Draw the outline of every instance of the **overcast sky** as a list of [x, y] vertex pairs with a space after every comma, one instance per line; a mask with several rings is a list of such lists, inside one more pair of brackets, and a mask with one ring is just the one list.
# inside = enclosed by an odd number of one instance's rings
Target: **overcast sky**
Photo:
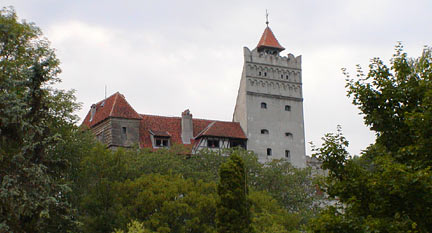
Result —
[[[346, 96], [344, 77], [340, 71], [344, 66], [354, 75], [356, 63], [366, 69], [372, 57], [380, 57], [388, 63], [397, 41], [402, 41], [410, 57], [419, 56], [424, 45], [432, 45], [432, 0], [373, 0], [351, 1], [347, 0], [261, 1], [236, 1], [232, 0], [204, 1], [200, 0], [180, 1], [108, 0], [101, 1], [81, 0], [1, 0], [3, 6], [13, 5], [20, 18], [37, 23], [51, 43], [61, 61], [62, 73], [59, 77], [64, 81], [58, 87], [65, 89], [75, 89], [78, 100], [83, 103], [83, 109], [77, 113], [82, 119], [92, 104], [104, 98], [104, 88], [106, 84], [109, 95], [117, 91], [123, 94], [136, 111], [143, 114], [178, 116], [185, 109], [190, 109], [194, 117], [200, 118], [231, 121], [243, 65], [243, 46], [254, 49], [265, 27], [265, 9], [269, 10], [270, 26], [281, 45], [287, 49], [281, 53], [285, 56], [289, 53], [302, 56], [304, 108], [306, 141], [320, 145], [320, 139], [326, 132], [334, 132], [339, 124], [350, 143], [350, 153], [357, 154], [374, 140], [374, 133], [364, 126], [362, 117], [357, 109]], [[306, 145], [307, 153], [310, 154], [310, 146]]]

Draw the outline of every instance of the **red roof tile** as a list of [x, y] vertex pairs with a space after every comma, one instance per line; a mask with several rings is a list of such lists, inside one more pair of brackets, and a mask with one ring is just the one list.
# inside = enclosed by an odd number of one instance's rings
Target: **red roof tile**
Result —
[[257, 48], [265, 47], [274, 48], [280, 51], [283, 51], [285, 48], [282, 47], [277, 40], [273, 33], [268, 25], [263, 33], [261, 38], [257, 46]]
[[91, 109], [88, 113], [83, 122], [83, 124], [90, 128], [91, 127], [101, 122], [109, 117], [115, 117], [133, 119], [141, 119], [140, 115], [132, 108], [126, 100], [124, 96], [118, 92], [112, 95], [104, 100], [97, 103], [94, 106], [96, 109], [93, 119], [91, 119]]
[[[169, 134], [171, 139], [171, 144], [182, 144], [181, 133], [181, 117], [170, 117], [149, 115], [145, 115], [141, 114], [142, 118], [140, 128], [140, 142], [142, 147], [152, 147], [150, 136], [150, 130], [153, 132], [164, 132]], [[200, 119], [193, 119], [193, 133], [194, 137], [207, 136], [234, 138], [246, 139], [246, 136], [241, 128], [239, 123], [235, 122], [230, 122], [216, 121]], [[192, 140], [191, 144], [194, 144], [196, 141]], [[210, 125], [211, 123], [211, 127], [207, 127]]]

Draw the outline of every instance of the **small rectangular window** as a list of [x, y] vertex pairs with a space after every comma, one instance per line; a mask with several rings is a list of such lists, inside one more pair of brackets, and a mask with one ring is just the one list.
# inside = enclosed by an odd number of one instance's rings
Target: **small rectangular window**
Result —
[[122, 138], [123, 140], [127, 140], [127, 127], [122, 127]]
[[217, 139], [209, 139], [208, 138], [207, 143], [208, 148], [219, 148], [219, 140]]
[[289, 105], [285, 105], [285, 111], [291, 111], [291, 106]]
[[169, 138], [163, 137], [155, 137], [155, 147], [169, 147]]
[[261, 103], [261, 108], [263, 109], [267, 109], [267, 104], [264, 102]]
[[269, 134], [269, 131], [266, 129], [261, 129], [261, 134]]
[[267, 156], [271, 156], [272, 154], [272, 149], [271, 148], [267, 148]]
[[289, 150], [285, 150], [285, 156], [288, 160], [290, 157], [290, 151]]

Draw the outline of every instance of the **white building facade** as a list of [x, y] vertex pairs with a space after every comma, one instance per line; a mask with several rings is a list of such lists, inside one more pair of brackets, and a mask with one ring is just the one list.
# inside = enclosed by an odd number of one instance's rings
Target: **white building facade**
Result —
[[285, 49], [279, 44], [270, 28], [267, 26], [257, 47], [251, 51], [246, 46], [244, 49], [244, 63], [242, 75], [233, 117], [233, 122], [239, 122], [248, 139], [247, 145], [247, 149], [255, 152], [258, 156], [260, 161], [264, 162], [268, 160], [284, 158], [288, 160], [296, 167], [306, 167], [306, 162], [303, 105], [301, 60], [301, 56], [296, 57], [290, 53], [288, 56], [280, 56], [279, 53]]

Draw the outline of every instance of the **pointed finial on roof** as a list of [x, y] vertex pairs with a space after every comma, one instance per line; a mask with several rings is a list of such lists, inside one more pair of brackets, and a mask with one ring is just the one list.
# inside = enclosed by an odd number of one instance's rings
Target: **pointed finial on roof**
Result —
[[268, 18], [268, 14], [269, 16], [267, 9], [266, 10], [266, 20], [267, 28], [269, 23]]

